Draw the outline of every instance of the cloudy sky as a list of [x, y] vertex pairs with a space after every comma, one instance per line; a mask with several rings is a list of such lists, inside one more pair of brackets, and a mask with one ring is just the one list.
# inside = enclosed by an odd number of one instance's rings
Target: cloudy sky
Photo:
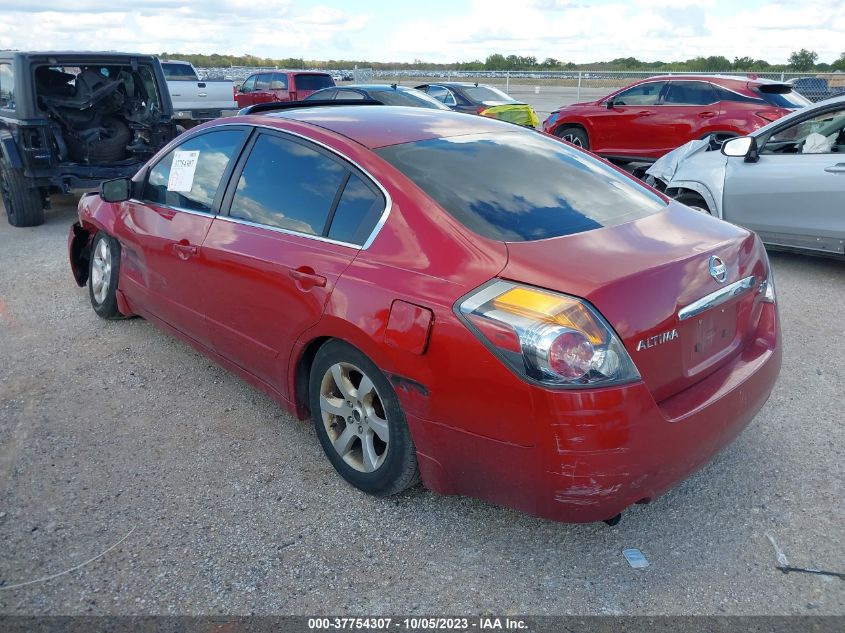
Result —
[[0, 48], [94, 50], [252, 54], [274, 58], [301, 57], [308, 59], [365, 59], [375, 61], [471, 61], [495, 52], [557, 59], [576, 63], [632, 56], [645, 60], [680, 60], [702, 55], [749, 56], [775, 63], [785, 62], [790, 52], [805, 47], [819, 52], [819, 61], [833, 62], [845, 49], [845, 0], [596, 0], [425, 0], [411, 3], [398, 0], [200, 0], [137, 0], [133, 3], [110, 0], [0, 0]]

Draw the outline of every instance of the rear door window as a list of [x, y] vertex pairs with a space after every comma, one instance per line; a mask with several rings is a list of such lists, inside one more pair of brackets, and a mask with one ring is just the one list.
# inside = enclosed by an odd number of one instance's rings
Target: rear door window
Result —
[[286, 73], [273, 73], [271, 77], [270, 88], [272, 90], [288, 90], [288, 79]]
[[[240, 128], [212, 131], [192, 137], [167, 154], [150, 170], [145, 185], [143, 195], [144, 201], [165, 206], [208, 213], [212, 211], [214, 201], [231, 160], [238, 154], [248, 132]], [[185, 171], [184, 167], [195, 160], [194, 172], [185, 178], [171, 179], [174, 159], [178, 159], [183, 164], [178, 168], [185, 173], [192, 171], [189, 166]], [[187, 152], [198, 152], [194, 156]]]
[[445, 210], [470, 229], [483, 236], [501, 241], [528, 241], [556, 237], [624, 223], [659, 212], [666, 207], [666, 202], [656, 194], [601, 162], [554, 139], [530, 131], [516, 131], [488, 134], [476, 134], [426, 140], [380, 148], [375, 151], [402, 172]]
[[686, 105], [699, 106], [712, 104], [716, 102], [718, 98], [714, 90], [710, 84], [705, 82], [685, 81], [670, 82], [663, 102], [667, 105]]
[[383, 196], [377, 188], [353, 172], [346, 183], [330, 224], [328, 237], [335, 240], [355, 244], [363, 244], [374, 229], [385, 208], [385, 201]]
[[230, 217], [261, 225], [312, 235], [323, 234], [339, 188], [346, 178], [347, 170], [343, 164], [310, 145], [274, 134], [260, 134], [252, 148], [238, 181], [232, 200], [229, 213]]

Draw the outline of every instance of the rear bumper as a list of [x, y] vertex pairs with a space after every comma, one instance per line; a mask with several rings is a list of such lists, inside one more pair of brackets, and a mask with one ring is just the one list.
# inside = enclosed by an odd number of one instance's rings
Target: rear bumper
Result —
[[[424, 484], [438, 492], [478, 497], [553, 520], [569, 522], [593, 522], [611, 518], [634, 503], [650, 501], [704, 465], [746, 427], [768, 399], [782, 364], [775, 307], [768, 303], [761, 318], [760, 336], [730, 363], [697, 384], [658, 404], [643, 383], [601, 390], [567, 392], [533, 389], [533, 411], [522, 411], [524, 425], [537, 425], [536, 445], [524, 446], [486, 438], [411, 415], [407, 417], [417, 445]], [[501, 398], [503, 416], [510, 408], [505, 396]]]

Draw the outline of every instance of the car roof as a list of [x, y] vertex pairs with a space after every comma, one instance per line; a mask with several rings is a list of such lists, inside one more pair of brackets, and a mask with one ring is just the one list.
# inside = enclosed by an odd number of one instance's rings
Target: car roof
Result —
[[717, 83], [724, 83], [729, 82], [743, 85], [752, 84], [756, 85], [761, 84], [782, 84], [787, 82], [776, 81], [765, 78], [753, 78], [746, 76], [722, 75], [682, 74], [671, 74], [669, 75], [658, 75], [641, 79], [637, 83], [649, 81], [701, 81]]
[[487, 85], [482, 83], [470, 82], [448, 82], [432, 81], [419, 85], [437, 85], [447, 87], [461, 88], [480, 87], [487, 87]]
[[365, 107], [357, 106], [323, 106], [290, 109], [258, 115], [245, 115], [245, 119], [252, 123], [265, 125], [272, 119], [293, 120], [320, 127], [347, 137], [371, 149], [393, 145], [430, 139], [484, 133], [521, 131], [516, 126], [489, 118], [434, 109], [414, 108], [399, 106], [379, 106]]

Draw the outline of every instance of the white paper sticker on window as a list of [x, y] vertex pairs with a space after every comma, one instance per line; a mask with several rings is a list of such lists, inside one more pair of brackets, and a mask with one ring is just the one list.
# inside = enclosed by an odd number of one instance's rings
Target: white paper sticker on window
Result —
[[167, 191], [180, 192], [190, 192], [192, 188], [195, 173], [200, 153], [199, 151], [181, 151], [177, 150], [174, 154], [167, 186]]

